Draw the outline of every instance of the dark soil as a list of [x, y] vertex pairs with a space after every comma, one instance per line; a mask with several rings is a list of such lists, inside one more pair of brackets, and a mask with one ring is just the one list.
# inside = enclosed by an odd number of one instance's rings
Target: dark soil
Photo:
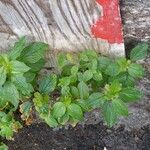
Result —
[[60, 129], [56, 131], [54, 131], [51, 129], [46, 125], [42, 123], [38, 124], [34, 124], [25, 128], [18, 134], [16, 134], [13, 141], [6, 142], [8, 145], [10, 150], [104, 150], [104, 146], [108, 150], [150, 150], [150, 126], [145, 127], [140, 130], [136, 131], [136, 130], [129, 132], [130, 131], [125, 131], [123, 127], [120, 127], [116, 130], [112, 129], [108, 129], [101, 123], [100, 123], [96, 125], [90, 125], [83, 127], [79, 125], [75, 128], [69, 128], [69, 130], [64, 129]]

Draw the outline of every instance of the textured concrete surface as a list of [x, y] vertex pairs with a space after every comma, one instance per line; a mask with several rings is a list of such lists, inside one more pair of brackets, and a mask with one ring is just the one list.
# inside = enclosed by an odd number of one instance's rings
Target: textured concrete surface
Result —
[[139, 41], [149, 41], [150, 43], [150, 0], [120, 0], [121, 13], [124, 27], [124, 35], [125, 39], [131, 38]]

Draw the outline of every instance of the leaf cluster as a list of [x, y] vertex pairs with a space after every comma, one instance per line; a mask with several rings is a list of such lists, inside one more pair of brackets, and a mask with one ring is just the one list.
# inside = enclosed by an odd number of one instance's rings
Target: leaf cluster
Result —
[[[55, 74], [48, 75], [44, 78], [43, 78], [39, 84], [39, 93], [36, 93], [34, 100], [35, 106], [37, 106], [36, 109], [49, 126], [54, 127], [63, 125], [67, 124], [76, 125], [80, 121], [84, 120], [84, 113], [92, 110], [96, 108], [100, 109], [103, 115], [104, 120], [109, 127], [112, 127], [117, 121], [118, 117], [123, 116], [128, 116], [129, 114], [127, 104], [130, 102], [134, 102], [140, 99], [143, 94], [139, 91], [135, 85], [137, 80], [144, 76], [144, 68], [139, 64], [135, 62], [145, 58], [147, 54], [148, 46], [146, 43], [139, 45], [132, 50], [130, 55], [130, 59], [122, 58], [114, 58], [114, 59], [99, 55], [99, 54], [91, 50], [87, 50], [82, 52], [76, 53], [67, 53], [63, 52], [59, 53], [57, 58], [57, 62], [59, 70], [59, 74]], [[52, 95], [54, 90], [59, 91], [60, 95], [53, 102]], [[49, 98], [47, 97], [49, 92]]]
[[[58, 73], [49, 73], [40, 78], [39, 73], [45, 64], [45, 55], [48, 45], [41, 42], [35, 42], [27, 44], [25, 37], [22, 37], [6, 54], [0, 54], [0, 136], [8, 139], [12, 139], [13, 133], [18, 131], [22, 127], [21, 123], [15, 120], [14, 114], [18, 109], [21, 113], [21, 119], [29, 126], [32, 122], [32, 111], [35, 110], [38, 112], [40, 118], [44, 120], [50, 127], [62, 126], [68, 124], [75, 126], [76, 124], [84, 119], [84, 113], [92, 110], [96, 108], [100, 109], [103, 115], [104, 120], [109, 127], [112, 127], [120, 116], [128, 116], [129, 114], [127, 104], [130, 102], [134, 102], [142, 98], [142, 92], [138, 90], [135, 85], [137, 80], [144, 76], [144, 68], [139, 64], [136, 61], [143, 59], [147, 56], [148, 46], [146, 43], [138, 45], [131, 51], [130, 59], [122, 58], [111, 58], [99, 55], [96, 51], [88, 50], [76, 53], [70, 53], [62, 52], [57, 55], [57, 65]], [[0, 149], [7, 149], [7, 146], [2, 143], [0, 145]]]
[[[17, 132], [18, 129], [21, 128], [21, 124], [17, 121], [15, 121], [14, 116], [14, 112], [18, 110], [19, 104], [24, 102], [26, 103], [20, 106], [23, 108], [22, 111], [26, 111], [29, 106], [29, 103], [27, 107], [27, 105], [26, 101], [31, 97], [36, 85], [35, 83], [37, 76], [39, 72], [43, 67], [45, 63], [44, 59], [46, 50], [47, 50], [48, 46], [47, 44], [40, 42], [36, 42], [27, 44], [25, 37], [22, 37], [14, 45], [7, 53], [1, 54], [0, 55], [0, 136], [5, 137], [8, 139], [11, 139], [13, 135], [13, 132]], [[23, 112], [26, 117], [25, 119], [28, 117], [26, 113], [27, 112]], [[5, 146], [2, 144], [0, 148]]]

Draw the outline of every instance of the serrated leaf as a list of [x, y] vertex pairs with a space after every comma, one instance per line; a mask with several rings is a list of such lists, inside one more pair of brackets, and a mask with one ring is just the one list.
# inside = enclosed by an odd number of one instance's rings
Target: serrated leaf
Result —
[[12, 76], [11, 81], [12, 79], [12, 81], [20, 92], [24, 95], [27, 96], [31, 95], [30, 94], [33, 90], [33, 89], [32, 85], [26, 82], [26, 78], [22, 75], [20, 74], [19, 74]]
[[58, 123], [55, 118], [52, 117], [54, 116], [49, 115], [51, 116], [46, 117], [45, 120], [47, 124], [51, 127], [57, 127], [58, 125]]
[[70, 116], [75, 119], [78, 120], [82, 120], [83, 118], [83, 113], [81, 107], [79, 105], [72, 103], [67, 107], [67, 112], [69, 115]]
[[94, 73], [97, 69], [98, 64], [97, 59], [92, 59], [88, 65], [89, 70], [90, 70]]
[[147, 56], [149, 46], [148, 43], [141, 43], [143, 44], [139, 44], [134, 48], [133, 48], [130, 54], [130, 59], [133, 61], [135, 61], [143, 59]]
[[30, 83], [35, 79], [36, 75], [35, 73], [28, 71], [29, 72], [24, 73], [24, 77], [25, 77], [27, 82]]
[[62, 117], [58, 118], [58, 122], [63, 125], [65, 125], [69, 119], [69, 115], [68, 114], [64, 114]]
[[95, 72], [93, 75], [93, 79], [96, 81], [101, 81], [103, 78], [102, 73], [99, 71]]
[[77, 81], [77, 75], [71, 75], [70, 78], [70, 82], [71, 84], [75, 84]]
[[68, 64], [67, 57], [66, 59], [66, 54], [63, 52], [62, 52], [58, 54], [57, 59], [57, 63], [59, 68], [63, 68], [64, 66]]
[[81, 100], [82, 99], [87, 99], [89, 96], [89, 89], [87, 85], [82, 81], [78, 84], [78, 88]]
[[112, 76], [116, 76], [120, 73], [120, 69], [118, 64], [117, 63], [113, 63], [107, 67], [105, 73], [107, 75]]
[[6, 69], [5, 71], [4, 67], [0, 67], [0, 86], [1, 86], [5, 83], [6, 79]]
[[67, 64], [62, 68], [61, 69], [61, 75], [64, 76], [70, 76], [71, 74], [71, 69], [73, 66], [73, 64]]
[[125, 102], [133, 102], [138, 100], [142, 98], [143, 94], [137, 89], [134, 87], [129, 87], [122, 89], [122, 90], [120, 94], [120, 99], [124, 101]]
[[28, 64], [29, 63], [35, 63], [39, 61], [40, 59], [44, 58], [46, 50], [48, 49], [48, 45], [44, 43], [40, 42], [34, 42], [36, 43], [32, 43], [23, 50], [19, 59], [20, 60]]
[[72, 98], [69, 96], [63, 96], [65, 97], [61, 97], [61, 101], [66, 105], [64, 106], [69, 106], [71, 104]]
[[102, 94], [100, 93], [92, 93], [89, 97], [89, 99], [87, 101], [88, 105], [92, 108], [94, 108], [92, 109], [98, 108], [102, 106], [103, 106], [104, 100], [103, 102]]
[[14, 74], [20, 73], [24, 73], [30, 70], [30, 69], [27, 65], [22, 62], [20, 62], [15, 60], [10, 62], [11, 68], [11, 73]]
[[20, 112], [22, 113], [21, 117], [23, 120], [27, 120], [29, 118], [32, 108], [32, 103], [29, 101], [25, 102], [20, 105]]
[[[80, 56], [82, 60], [86, 61], [87, 59], [88, 57], [88, 59], [89, 61], [89, 59], [92, 60], [98, 57], [96, 52], [93, 50], [88, 49], [80, 53], [82, 55]], [[84, 56], [87, 56], [87, 58], [86, 57]], [[83, 60], [83, 58], [84, 58], [84, 59]]]
[[71, 69], [71, 73], [72, 75], [76, 75], [78, 73], [79, 67], [77, 66], [73, 66]]
[[39, 91], [42, 93], [47, 94], [54, 91], [57, 83], [57, 76], [54, 74], [50, 74], [46, 75], [40, 82], [39, 85]]
[[28, 63], [28, 66], [32, 69], [29, 69], [33, 72], [38, 72], [43, 68], [45, 64], [45, 60], [43, 58], [41, 59], [35, 63]]
[[122, 85], [118, 82], [120, 81], [114, 80], [115, 81], [111, 82], [111, 84], [109, 88], [109, 92], [114, 94], [120, 92], [122, 88]]
[[144, 69], [141, 65], [133, 63], [133, 64], [130, 65], [128, 69], [128, 72], [130, 75], [131, 76], [134, 78], [140, 78], [144, 76]]
[[126, 73], [121, 73], [113, 78], [108, 79], [111, 81], [116, 80], [117, 80], [124, 86], [133, 86], [135, 82], [135, 79], [127, 73], [125, 72]]
[[17, 109], [19, 102], [19, 94], [16, 87], [13, 83], [9, 82], [7, 82], [4, 86], [3, 88], [4, 96], [5, 99], [12, 104], [13, 104], [13, 106], [15, 107], [15, 111]]
[[129, 60], [128, 62], [126, 58], [117, 58], [116, 61], [120, 68], [120, 72], [125, 72], [127, 69], [130, 62]]
[[71, 95], [72, 93], [73, 97], [78, 98], [79, 96], [79, 91], [77, 87], [73, 86], [71, 86]]
[[80, 82], [84, 80], [83, 77], [83, 73], [79, 72], [77, 73], [78, 79]]
[[70, 94], [70, 87], [68, 86], [63, 86], [61, 89], [61, 94], [64, 96], [66, 96]]
[[99, 59], [98, 64], [98, 68], [102, 69], [100, 70], [105, 70], [108, 66], [109, 65], [112, 63], [110, 59], [106, 57], [100, 56]]
[[56, 102], [53, 106], [53, 112], [52, 110], [53, 117], [57, 119], [58, 118], [62, 117], [65, 113], [66, 111], [66, 107], [64, 103], [60, 102]]
[[71, 80], [71, 78], [69, 77], [61, 77], [63, 78], [59, 79], [59, 86], [63, 86], [61, 87], [65, 86], [68, 86], [70, 84]]
[[128, 109], [126, 105], [122, 100], [116, 99], [112, 101], [112, 106], [114, 109], [117, 115], [129, 116], [128, 115]]
[[6, 137], [6, 139], [11, 139], [13, 135], [13, 130], [9, 127], [8, 126], [4, 126], [0, 131], [0, 134], [2, 137]]
[[117, 119], [117, 115], [113, 107], [112, 108], [112, 104], [109, 102], [105, 102], [103, 106], [103, 116], [105, 121], [109, 127], [111, 127], [116, 123]]
[[92, 80], [93, 74], [91, 70], [86, 70], [83, 74], [83, 81], [86, 82], [90, 80], [91, 78]]
[[25, 38], [26, 37], [21, 37], [23, 38], [20, 38], [18, 42], [16, 42], [14, 46], [10, 51], [9, 56], [11, 60], [13, 60], [17, 59], [20, 55], [25, 46], [26, 41]]
[[90, 106], [87, 100], [78, 99], [77, 101], [76, 99], [76, 104], [80, 106], [84, 112], [86, 112], [90, 110]]

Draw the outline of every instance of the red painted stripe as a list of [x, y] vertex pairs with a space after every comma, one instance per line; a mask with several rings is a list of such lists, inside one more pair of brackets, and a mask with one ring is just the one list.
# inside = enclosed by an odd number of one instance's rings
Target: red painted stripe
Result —
[[117, 44], [123, 43], [122, 25], [121, 20], [120, 14], [119, 11], [119, 4], [118, 0], [97, 0], [97, 1], [103, 8], [103, 16], [99, 18], [99, 20], [91, 27], [91, 31], [95, 38], [99, 38], [103, 39], [108, 40], [108, 42], [112, 44], [115, 43], [119, 43]]

